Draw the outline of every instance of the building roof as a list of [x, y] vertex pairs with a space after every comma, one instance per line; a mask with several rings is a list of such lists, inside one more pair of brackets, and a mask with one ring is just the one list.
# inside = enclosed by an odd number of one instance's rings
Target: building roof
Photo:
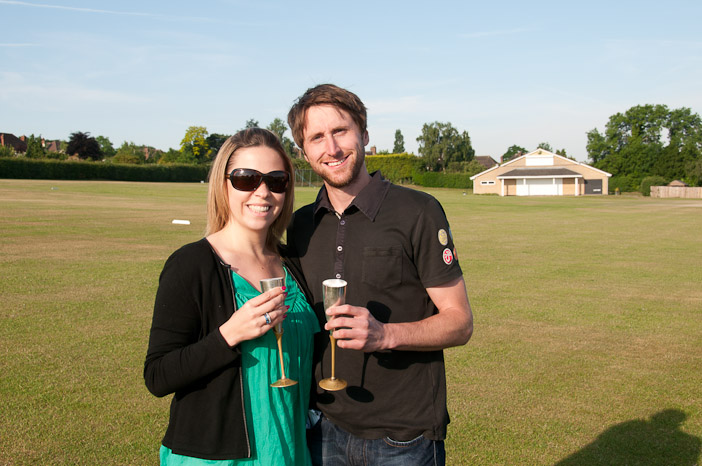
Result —
[[546, 168], [542, 167], [534, 168], [518, 168], [497, 176], [498, 179], [517, 178], [582, 178], [583, 175], [568, 169], [560, 167], [552, 168]]
[[498, 162], [491, 157], [492, 156], [475, 156], [474, 159], [482, 165], [487, 169], [488, 169], [494, 166], [498, 165]]
[[[539, 156], [553, 156], [554, 158], [558, 158], [577, 166], [582, 166], [600, 173], [608, 177], [612, 176], [611, 174], [597, 168], [591, 166], [562, 156], [543, 149], [538, 149], [527, 154], [511, 159], [503, 164], [494, 166], [484, 171], [470, 177], [471, 181], [479, 177], [499, 168], [512, 164], [524, 158]], [[498, 175], [499, 178], [504, 178], [506, 174]]]
[[45, 147], [48, 152], [60, 152], [60, 140], [55, 140], [51, 141], [45, 141]]
[[21, 152], [25, 152], [27, 149], [27, 143], [23, 140], [10, 133], [0, 133], [0, 145], [5, 146], [9, 146], [13, 147], [15, 151]]
[[673, 187], [686, 187], [689, 186], [685, 183], [679, 180], [674, 180], [668, 184], [668, 186]]

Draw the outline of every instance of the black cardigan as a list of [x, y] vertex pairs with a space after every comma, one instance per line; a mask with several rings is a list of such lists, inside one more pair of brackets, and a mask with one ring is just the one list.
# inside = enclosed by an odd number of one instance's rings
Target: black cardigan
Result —
[[[214, 251], [205, 238], [184, 246], [172, 254], [166, 262], [160, 277], [144, 370], [145, 383], [150, 392], [159, 397], [175, 393], [171, 404], [169, 424], [162, 443], [178, 454], [207, 459], [232, 459], [250, 457], [251, 451], [246, 424], [246, 414], [244, 409], [240, 351], [238, 347], [230, 348], [219, 331], [219, 327], [230, 318], [235, 309], [234, 289], [229, 265], [225, 264]], [[295, 264], [286, 261], [286, 265], [296, 277], [304, 293], [309, 296]]]

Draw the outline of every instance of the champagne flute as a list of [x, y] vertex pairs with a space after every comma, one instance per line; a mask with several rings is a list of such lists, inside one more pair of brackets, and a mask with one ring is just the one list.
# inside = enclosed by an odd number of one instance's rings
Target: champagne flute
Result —
[[[323, 282], [323, 302], [325, 311], [331, 307], [345, 304], [345, 298], [347, 282], [340, 279], [328, 279]], [[329, 391], [336, 391], [344, 388], [348, 385], [345, 380], [335, 377], [335, 363], [336, 341], [332, 331], [330, 331], [331, 351], [331, 377], [323, 379], [319, 382], [319, 386], [323, 389]], [[325, 314], [327, 321], [329, 321], [331, 317]]]
[[[271, 387], [278, 388], [290, 386], [297, 384], [297, 381], [287, 378], [284, 366], [282, 346], [282, 337], [283, 333], [282, 322], [275, 325], [273, 329], [277, 341], [278, 351], [281, 369], [282, 377], [278, 380], [270, 385]], [[260, 284], [262, 292], [268, 291], [274, 288], [284, 286], [284, 278], [281, 277], [265, 279], [260, 280]]]

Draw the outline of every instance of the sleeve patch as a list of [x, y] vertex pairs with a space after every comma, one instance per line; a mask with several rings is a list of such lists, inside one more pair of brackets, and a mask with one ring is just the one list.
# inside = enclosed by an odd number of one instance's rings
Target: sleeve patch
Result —
[[446, 265], [450, 265], [453, 261], [454, 257], [452, 252], [449, 248], [445, 248], [443, 252], [443, 261], [444, 261]]
[[446, 230], [442, 229], [441, 228], [438, 232], [438, 239], [440, 243], [442, 246], [446, 246], [448, 243], [448, 236]]

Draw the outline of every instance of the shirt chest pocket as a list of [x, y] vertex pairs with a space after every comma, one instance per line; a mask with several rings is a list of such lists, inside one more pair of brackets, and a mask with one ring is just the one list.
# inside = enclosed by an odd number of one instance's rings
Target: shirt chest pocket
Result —
[[402, 265], [403, 258], [402, 247], [398, 245], [387, 247], [367, 247], [363, 248], [363, 260], [362, 279], [363, 283], [379, 288], [383, 288], [400, 285], [402, 282]]

